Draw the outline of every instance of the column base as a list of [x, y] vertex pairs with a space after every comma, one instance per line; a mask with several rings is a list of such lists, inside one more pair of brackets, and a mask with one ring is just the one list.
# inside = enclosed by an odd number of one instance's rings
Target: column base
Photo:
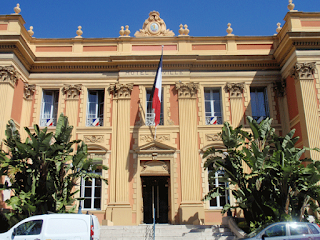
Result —
[[197, 203], [181, 203], [179, 210], [180, 222], [180, 224], [193, 225], [200, 225], [204, 224], [205, 215], [204, 212], [204, 207], [203, 203], [195, 202]]
[[123, 204], [115, 203], [113, 204], [109, 204], [107, 208], [106, 215], [106, 220], [109, 220], [108, 223], [116, 226], [123, 225], [133, 225], [132, 216], [132, 209], [130, 204], [129, 203]]

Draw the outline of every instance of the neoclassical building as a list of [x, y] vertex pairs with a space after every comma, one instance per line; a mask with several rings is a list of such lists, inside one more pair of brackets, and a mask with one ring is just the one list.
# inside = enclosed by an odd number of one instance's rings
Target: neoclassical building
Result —
[[[157, 11], [146, 13], [146, 20], [141, 19], [142, 28], [132, 33], [128, 26], [120, 27], [119, 36], [114, 38], [82, 38], [81, 26], [72, 39], [43, 39], [33, 37], [33, 30], [24, 28], [25, 22], [17, 6], [15, 14], [0, 16], [0, 139], [4, 138], [5, 124], [12, 118], [21, 131], [25, 125], [32, 129], [35, 123], [54, 131], [58, 114], [64, 113], [74, 127], [73, 138], [82, 140], [88, 145], [90, 158], [109, 166], [109, 171], [97, 172], [109, 179], [109, 186], [97, 180], [80, 182], [83, 212], [89, 211], [98, 216], [102, 224], [135, 225], [152, 222], [152, 204], [156, 209], [156, 222], [176, 224], [218, 224], [222, 222], [221, 208], [228, 201], [233, 201], [228, 192], [210, 201], [201, 201], [209, 190], [207, 170], [203, 168], [202, 154], [208, 147], [224, 148], [218, 134], [224, 121], [229, 121], [235, 127], [241, 124], [247, 127], [246, 116], [253, 116], [258, 122], [267, 117], [273, 118], [273, 126], [279, 134], [284, 134], [294, 128], [300, 139], [296, 147], [306, 146], [311, 148], [320, 146], [320, 12], [296, 12], [290, 4], [283, 28], [279, 24], [273, 36], [234, 36], [229, 23], [226, 36], [216, 37], [192, 37], [187, 25], [171, 26], [169, 30]], [[162, 101], [161, 120], [155, 135], [155, 129], [152, 114], [148, 108], [150, 95], [160, 57], [163, 44]], [[319, 152], [306, 152], [311, 158], [320, 159]], [[9, 194], [3, 192], [0, 196], [2, 202]]]

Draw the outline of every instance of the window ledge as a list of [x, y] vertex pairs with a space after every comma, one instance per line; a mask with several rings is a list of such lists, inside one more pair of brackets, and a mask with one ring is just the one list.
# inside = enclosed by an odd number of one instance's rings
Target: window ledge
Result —
[[222, 212], [220, 211], [224, 208], [222, 207], [208, 207], [210, 208], [206, 210], [209, 211], [214, 211], [212, 212], [217, 211]]

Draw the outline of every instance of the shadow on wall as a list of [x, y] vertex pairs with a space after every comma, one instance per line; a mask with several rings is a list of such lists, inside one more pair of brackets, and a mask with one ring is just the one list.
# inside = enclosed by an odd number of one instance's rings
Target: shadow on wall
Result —
[[204, 219], [200, 219], [199, 216], [198, 212], [196, 213], [192, 216], [188, 218], [190, 219], [181, 222], [180, 224], [187, 225], [202, 225], [204, 223]]
[[9, 210], [7, 209], [3, 209], [3, 207], [0, 211], [0, 233], [7, 232], [5, 231], [9, 230], [9, 225], [7, 219], [4, 214], [5, 212], [9, 212]]

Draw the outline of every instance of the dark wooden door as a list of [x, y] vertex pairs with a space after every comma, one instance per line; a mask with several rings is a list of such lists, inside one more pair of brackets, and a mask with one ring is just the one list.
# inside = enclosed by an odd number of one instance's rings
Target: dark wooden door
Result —
[[153, 223], [153, 206], [155, 209], [155, 223], [168, 223], [168, 181], [169, 177], [141, 177], [142, 181], [143, 193], [143, 203], [144, 219], [144, 223]]

